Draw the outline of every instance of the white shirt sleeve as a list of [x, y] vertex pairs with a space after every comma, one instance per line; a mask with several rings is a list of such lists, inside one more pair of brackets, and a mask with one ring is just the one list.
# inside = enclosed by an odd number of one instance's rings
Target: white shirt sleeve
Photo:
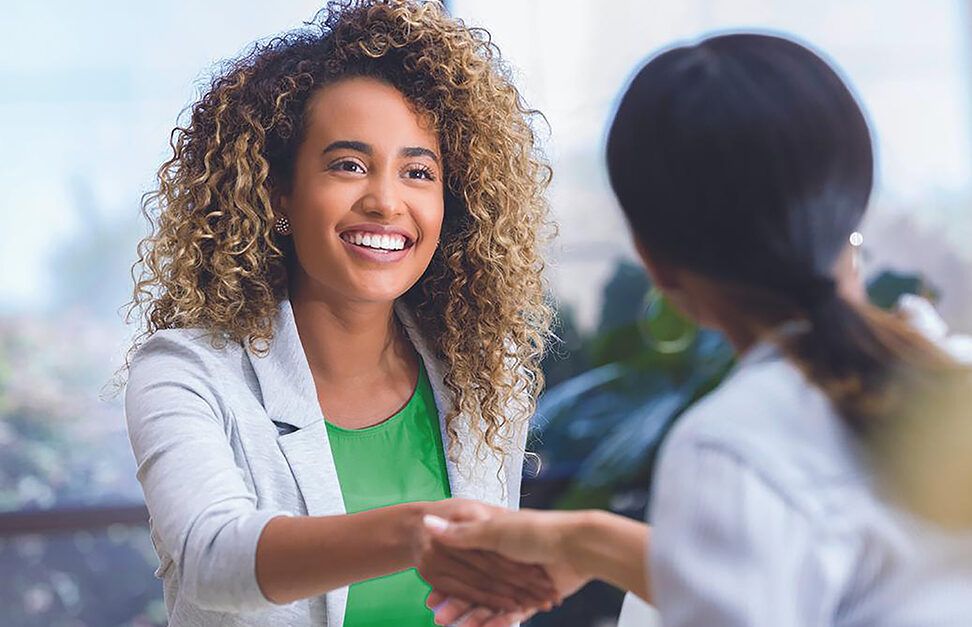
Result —
[[655, 602], [665, 627], [734, 627], [772, 625], [779, 627], [829, 625], [838, 609], [841, 585], [853, 559], [854, 549], [836, 538], [826, 537], [813, 525], [812, 518], [739, 457], [716, 446], [687, 441], [666, 448], [660, 462], [652, 505], [654, 529], [651, 542], [650, 577]]
[[617, 627], [660, 627], [661, 623], [656, 609], [632, 593], [628, 592], [624, 598], [618, 621]]

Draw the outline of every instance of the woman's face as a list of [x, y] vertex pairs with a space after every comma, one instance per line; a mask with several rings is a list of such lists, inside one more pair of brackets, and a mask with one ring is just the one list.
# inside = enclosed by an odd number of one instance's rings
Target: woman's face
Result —
[[437, 134], [394, 87], [371, 78], [349, 78], [324, 87], [309, 101], [304, 140], [298, 151], [290, 190], [280, 198], [280, 205], [290, 221], [297, 259], [296, 287], [326, 299], [347, 303], [390, 302], [403, 294], [417, 282], [429, 264], [437, 246], [444, 213], [443, 167]]

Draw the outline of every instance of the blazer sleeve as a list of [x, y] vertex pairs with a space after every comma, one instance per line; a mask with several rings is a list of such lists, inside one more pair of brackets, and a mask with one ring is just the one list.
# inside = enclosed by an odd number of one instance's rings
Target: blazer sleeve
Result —
[[218, 393], [218, 382], [201, 346], [194, 340], [173, 331], [159, 331], [143, 345], [131, 364], [125, 398], [126, 421], [137, 468], [161, 558], [171, 559], [180, 577], [180, 592], [201, 608], [225, 612], [242, 612], [274, 607], [258, 587], [255, 570], [256, 547], [263, 529], [269, 520], [289, 512], [260, 509], [235, 459], [227, 433], [224, 405]]

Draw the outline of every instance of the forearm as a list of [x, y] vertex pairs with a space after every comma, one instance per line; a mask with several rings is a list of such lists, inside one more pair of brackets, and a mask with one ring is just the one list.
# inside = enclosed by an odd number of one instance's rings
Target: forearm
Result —
[[647, 561], [648, 557], [650, 528], [645, 524], [617, 515], [601, 511], [578, 512], [570, 523], [564, 540], [567, 555], [578, 571], [607, 582], [619, 588], [632, 592], [647, 602], [651, 602]]
[[274, 518], [265, 526], [258, 543], [256, 555], [256, 577], [261, 590], [268, 599], [279, 604], [319, 595], [355, 582], [400, 571], [414, 566], [413, 548], [415, 535], [420, 528], [425, 506], [421, 503], [408, 503], [354, 514], [322, 517], [303, 516]]

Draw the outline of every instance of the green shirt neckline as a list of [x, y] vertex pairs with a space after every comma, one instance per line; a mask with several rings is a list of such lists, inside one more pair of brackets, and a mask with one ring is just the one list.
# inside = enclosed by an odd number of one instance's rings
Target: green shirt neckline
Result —
[[406, 413], [417, 401], [417, 397], [421, 392], [423, 381], [428, 381], [423, 361], [419, 358], [419, 370], [415, 386], [409, 398], [403, 406], [391, 416], [373, 425], [356, 429], [351, 429], [339, 426], [325, 419], [326, 426], [329, 433], [334, 432], [340, 433], [342, 437], [347, 436], [353, 436], [356, 434], [367, 435], [385, 429], [390, 429], [394, 427], [394, 423], [403, 420]]

